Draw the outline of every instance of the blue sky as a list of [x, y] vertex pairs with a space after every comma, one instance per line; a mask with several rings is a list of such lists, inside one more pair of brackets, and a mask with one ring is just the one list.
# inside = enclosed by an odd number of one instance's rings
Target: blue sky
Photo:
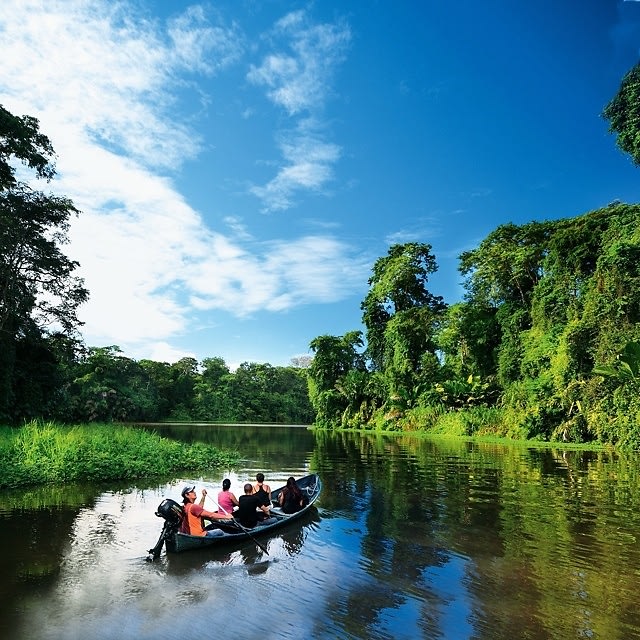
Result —
[[35, 115], [57, 151], [58, 178], [47, 189], [72, 198], [83, 213], [72, 223], [67, 253], [79, 263], [92, 299], [80, 311], [85, 341], [90, 346], [118, 345], [130, 357], [172, 362], [187, 354], [198, 359], [220, 355], [232, 368], [245, 361], [284, 365], [306, 353], [313, 337], [362, 329], [360, 308], [373, 263], [395, 242], [430, 242], [439, 266], [429, 288], [452, 304], [462, 298], [457, 256], [476, 245], [499, 224], [576, 216], [615, 201], [640, 201], [640, 171], [617, 147], [600, 113], [619, 87], [623, 75], [638, 61], [640, 46], [640, 2], [630, 0], [445, 2], [441, 0], [348, 2], [336, 1], [231, 0], [193, 3], [176, 0], [4, 0], [0, 5], [0, 103], [14, 113]]

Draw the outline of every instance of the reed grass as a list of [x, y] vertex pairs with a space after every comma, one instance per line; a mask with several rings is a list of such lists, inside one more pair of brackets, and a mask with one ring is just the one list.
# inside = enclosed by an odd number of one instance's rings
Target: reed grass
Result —
[[49, 422], [32, 421], [20, 428], [0, 427], [0, 488], [51, 483], [86, 481], [107, 481], [146, 478], [187, 471], [202, 471], [235, 464], [240, 458], [237, 452], [223, 450], [201, 443], [188, 444], [168, 439], [141, 429], [110, 424], [65, 426]]

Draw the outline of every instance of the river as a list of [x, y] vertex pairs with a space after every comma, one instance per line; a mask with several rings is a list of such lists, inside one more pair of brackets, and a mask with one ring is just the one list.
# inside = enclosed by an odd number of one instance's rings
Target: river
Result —
[[[190, 441], [201, 440], [240, 451], [244, 459], [235, 469], [212, 469], [211, 474], [107, 486], [79, 485], [19, 489], [0, 493], [0, 542], [4, 551], [0, 564], [0, 637], [19, 640], [219, 638], [249, 639], [413, 639], [486, 640], [596, 638], [610, 640], [640, 638], [640, 609], [637, 596], [640, 573], [638, 457], [602, 451], [589, 451], [372, 434], [312, 432], [302, 428], [178, 425], [162, 427], [161, 434]], [[309, 517], [262, 540], [268, 555], [249, 540], [240, 546], [166, 555], [151, 563], [146, 552], [156, 543], [163, 522], [154, 512], [164, 496], [180, 501], [180, 489], [189, 482], [217, 494], [224, 476], [230, 478], [235, 495], [260, 470], [274, 489], [290, 477], [319, 472], [324, 489]]]

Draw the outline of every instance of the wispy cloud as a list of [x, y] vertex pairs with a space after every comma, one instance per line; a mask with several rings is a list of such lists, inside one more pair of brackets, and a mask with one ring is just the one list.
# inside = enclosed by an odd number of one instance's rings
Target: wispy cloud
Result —
[[198, 309], [234, 309], [238, 315], [248, 315], [262, 309], [278, 311], [313, 302], [327, 303], [337, 301], [353, 290], [354, 282], [364, 282], [369, 265], [367, 260], [355, 260], [349, 256], [349, 247], [333, 238], [326, 236], [310, 236], [292, 240], [271, 241], [252, 254], [236, 245], [230, 245], [225, 238], [218, 236], [211, 239], [212, 243], [209, 248], [213, 257], [194, 263], [188, 280], [192, 291], [191, 304]]
[[[4, 0], [0, 5], [0, 29], [4, 49], [0, 61], [0, 102], [13, 113], [35, 115], [59, 154], [58, 179], [50, 188], [73, 199], [83, 213], [72, 224], [68, 254], [79, 263], [92, 299], [80, 311], [88, 344], [117, 344], [139, 356], [180, 355], [168, 341], [188, 331], [200, 310], [221, 309], [235, 314], [284, 309], [307, 302], [333, 300], [353, 282], [360, 267], [348, 257], [351, 248], [325, 236], [257, 243], [240, 218], [226, 216], [228, 236], [211, 229], [178, 191], [170, 175], [186, 161], [197, 157], [203, 143], [188, 114], [181, 116], [185, 91], [199, 98], [198, 73], [213, 76], [229, 68], [245, 54], [243, 33], [237, 24], [217, 19], [214, 25], [202, 7], [192, 7], [166, 23], [151, 19], [135, 3], [87, 0]], [[293, 49], [303, 77], [296, 73], [272, 88], [283, 101], [285, 86], [291, 86], [290, 108], [308, 108], [321, 101], [331, 64], [320, 65], [319, 55], [334, 57], [323, 43], [337, 27], [310, 27], [295, 32], [292, 18], [277, 27], [293, 35]], [[289, 168], [264, 197], [283, 202], [294, 188], [319, 189], [339, 151], [300, 125], [295, 136], [280, 141]], [[311, 63], [323, 69], [320, 80], [312, 80]]]
[[[185, 71], [212, 71], [214, 66], [223, 66], [239, 55], [236, 43], [224, 50], [225, 41], [235, 42], [233, 29], [228, 29], [227, 37], [212, 38], [197, 12], [192, 11], [173, 21], [167, 34], [158, 24], [130, 11], [128, 4], [76, 0], [43, 2], [39, 0], [7, 0], [0, 5], [4, 55], [0, 59], [4, 100], [37, 112], [44, 127], [55, 133], [61, 126], [74, 129], [75, 136], [128, 156], [147, 166], [168, 168], [196, 155], [199, 150], [199, 138], [183, 124], [169, 115], [175, 102], [174, 89], [183, 82], [178, 74]], [[199, 44], [186, 52], [185, 42]], [[56, 141], [60, 153], [60, 141]]]
[[385, 242], [390, 245], [411, 242], [426, 242], [431, 243], [433, 239], [442, 235], [442, 226], [437, 215], [431, 216], [421, 216], [416, 218], [410, 226], [406, 226], [388, 234], [385, 238]]
[[193, 72], [200, 72], [208, 74], [214, 73], [236, 62], [241, 56], [244, 50], [244, 36], [238, 26], [234, 23], [225, 26], [221, 25], [211, 25], [203, 7], [199, 6], [192, 6], [187, 9], [185, 13], [174, 18], [169, 22], [168, 32], [172, 45], [172, 57], [175, 63]]
[[265, 211], [271, 211], [288, 209], [294, 204], [293, 197], [294, 193], [301, 190], [319, 192], [333, 176], [333, 165], [339, 159], [341, 151], [338, 145], [324, 141], [321, 135], [314, 132], [307, 120], [295, 132], [281, 135], [280, 147], [285, 162], [273, 179], [264, 186], [256, 186], [251, 189], [252, 193], [262, 199], [265, 205]]
[[254, 186], [251, 191], [262, 200], [266, 212], [287, 209], [294, 205], [293, 197], [296, 192], [310, 190], [319, 192], [333, 178], [333, 165], [340, 159], [341, 150], [338, 145], [325, 140], [321, 115], [326, 101], [332, 92], [331, 84], [336, 68], [344, 59], [351, 36], [346, 24], [312, 24], [303, 10], [288, 14], [277, 23], [267, 43], [281, 50], [265, 55], [260, 65], [251, 67], [247, 77], [253, 84], [265, 87], [270, 100], [285, 111], [296, 123], [290, 130], [280, 132], [279, 146], [284, 159], [276, 176], [264, 186]]
[[284, 38], [290, 52], [268, 54], [259, 67], [252, 66], [248, 75], [249, 80], [259, 85], [265, 85], [268, 89], [268, 96], [275, 103], [281, 106], [292, 116], [304, 111], [315, 112], [323, 106], [331, 87], [331, 82], [336, 66], [344, 60], [345, 52], [350, 40], [350, 31], [345, 24], [311, 24], [304, 11], [296, 11], [277, 22], [272, 36], [276, 39]]

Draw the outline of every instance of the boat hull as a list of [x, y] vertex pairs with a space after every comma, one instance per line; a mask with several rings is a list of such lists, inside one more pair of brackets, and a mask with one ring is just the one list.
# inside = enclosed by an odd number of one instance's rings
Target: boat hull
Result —
[[[217, 523], [219, 534], [214, 536], [197, 536], [176, 532], [166, 538], [166, 549], [168, 553], [176, 553], [208, 547], [226, 545], [248, 539], [252, 537], [262, 537], [270, 532], [281, 528], [299, 519], [309, 511], [320, 494], [322, 487], [321, 480], [317, 474], [312, 474], [299, 478], [296, 482], [308, 500], [308, 504], [299, 511], [292, 514], [284, 514], [279, 507], [272, 507], [272, 514], [278, 519], [275, 523], [263, 525], [259, 524], [254, 527], [245, 531], [236, 525], [231, 524]], [[271, 492], [272, 504], [278, 505], [278, 497], [284, 486]]]

